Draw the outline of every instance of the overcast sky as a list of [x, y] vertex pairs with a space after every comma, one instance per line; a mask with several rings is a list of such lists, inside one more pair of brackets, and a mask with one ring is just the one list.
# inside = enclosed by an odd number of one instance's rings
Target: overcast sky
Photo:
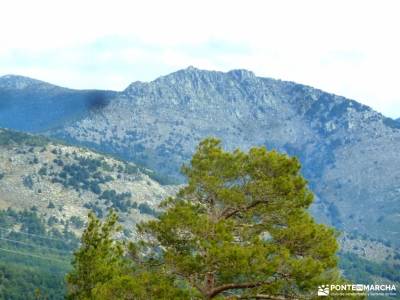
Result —
[[204, 69], [227, 71], [231, 69], [244, 68], [254, 71], [257, 75], [298, 82], [351, 98], [368, 105], [388, 116], [400, 118], [400, 33], [400, 1], [336, 0], [332, 1], [284, 0], [237, 1], [213, 0], [192, 1], [188, 0], [96, 1], [53, 0], [41, 1], [2, 0], [0, 8], [0, 75], [19, 74], [74, 88], [96, 88], [120, 90], [135, 80], [148, 81], [190, 65]]

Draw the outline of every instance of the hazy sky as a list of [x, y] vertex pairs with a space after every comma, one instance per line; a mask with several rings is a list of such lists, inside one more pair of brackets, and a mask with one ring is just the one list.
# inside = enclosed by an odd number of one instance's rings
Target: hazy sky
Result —
[[254, 71], [257, 75], [298, 82], [351, 98], [368, 105], [388, 116], [400, 118], [400, 16], [400, 1], [334, 0], [296, 0], [290, 1], [280, 0], [242, 1], [208, 0], [120, 1], [60, 0], [36, 1], [2, 0], [0, 8], [0, 75], [19, 74], [74, 88], [104, 88], [122, 90], [130, 83], [137, 80], [147, 81], [190, 65], [200, 68], [225, 71], [242, 67]]

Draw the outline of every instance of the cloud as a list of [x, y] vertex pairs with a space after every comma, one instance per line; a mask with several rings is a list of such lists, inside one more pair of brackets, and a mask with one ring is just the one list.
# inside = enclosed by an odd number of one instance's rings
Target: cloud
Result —
[[185, 1], [181, 0], [159, 1], [91, 1], [55, 1], [45, 0], [29, 1], [16, 0], [3, 2], [0, 14], [0, 74], [17, 73], [76, 88], [105, 88], [121, 90], [131, 82], [137, 80], [147, 81], [189, 65], [207, 69], [227, 70], [235, 68], [251, 69], [258, 75], [300, 82], [360, 101], [389, 116], [400, 117], [400, 98], [397, 88], [397, 75], [400, 68], [400, 42], [397, 38], [400, 20], [397, 16], [398, 1], [339, 0], [333, 1], [306, 0], [302, 1], [278, 0], [220, 1]]

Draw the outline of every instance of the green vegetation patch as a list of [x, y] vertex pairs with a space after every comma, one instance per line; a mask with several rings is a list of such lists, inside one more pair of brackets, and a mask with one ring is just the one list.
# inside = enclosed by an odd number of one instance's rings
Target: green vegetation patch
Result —
[[400, 263], [396, 265], [391, 265], [385, 262], [381, 263], [374, 262], [364, 259], [357, 255], [353, 253], [346, 252], [340, 254], [340, 268], [344, 271], [344, 275], [349, 279], [357, 283], [372, 283], [376, 282], [376, 276], [390, 281], [400, 283]]
[[132, 196], [130, 192], [118, 193], [114, 190], [105, 190], [98, 199], [104, 199], [106, 205], [111, 204], [111, 207], [115, 209], [123, 212], [127, 212], [130, 208], [134, 208], [136, 206], [130, 201], [131, 196]]
[[57, 176], [53, 177], [52, 182], [56, 182], [60, 183], [65, 187], [71, 187], [77, 191], [87, 190], [99, 195], [101, 194], [100, 184], [112, 181], [114, 179], [109, 175], [105, 175], [101, 172], [100, 168], [102, 168], [104, 164], [103, 160], [90, 158], [77, 157], [77, 162], [72, 164], [64, 164], [57, 163], [63, 169]]
[[73, 250], [77, 248], [78, 244], [78, 240], [74, 234], [68, 230], [67, 225], [62, 232], [54, 228], [50, 230], [46, 230], [44, 223], [44, 219], [40, 217], [35, 209], [20, 211], [16, 211], [12, 209], [0, 210], [0, 299], [16, 300], [35, 299], [64, 299], [66, 288], [65, 279], [65, 274], [70, 271], [71, 267], [70, 262]]
[[43, 147], [41, 146], [46, 146], [51, 141], [47, 138], [42, 136], [35, 136], [28, 134], [16, 131], [10, 130], [1, 129], [0, 132], [0, 146], [17, 145], [25, 145]]

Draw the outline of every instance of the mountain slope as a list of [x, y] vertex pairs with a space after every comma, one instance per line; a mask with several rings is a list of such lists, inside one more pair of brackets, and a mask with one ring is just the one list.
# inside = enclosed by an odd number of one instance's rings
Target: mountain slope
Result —
[[80, 91], [60, 87], [41, 81], [21, 76], [7, 75], [0, 77], [0, 127], [9, 128], [31, 132], [38, 132], [64, 125], [65, 123], [80, 119], [88, 115], [89, 112], [100, 108], [106, 105], [110, 98], [114, 97], [117, 93], [109, 91], [84, 90]]
[[78, 239], [84, 227], [87, 214], [92, 209], [99, 216], [106, 214], [109, 207], [117, 211], [124, 226], [123, 234], [127, 237], [131, 237], [135, 230], [134, 223], [154, 217], [157, 212], [155, 208], [161, 199], [175, 192], [176, 188], [163, 186], [151, 178], [152, 173], [131, 163], [127, 163], [89, 150], [58, 143], [43, 137], [30, 135], [10, 130], [0, 129], [0, 299], [38, 299], [38, 293], [42, 299], [64, 299], [66, 289], [65, 282], [65, 275], [71, 269], [72, 253], [78, 246]]
[[240, 147], [245, 149], [254, 145], [264, 145], [299, 157], [304, 167], [303, 172], [317, 196], [313, 211], [318, 219], [349, 231], [358, 232], [375, 238], [386, 239], [400, 245], [399, 199], [400, 195], [400, 161], [397, 150], [400, 145], [400, 125], [365, 106], [351, 100], [296, 83], [257, 77], [251, 72], [244, 70], [234, 70], [227, 73], [204, 71], [190, 67], [147, 83], [135, 82], [103, 108], [70, 125], [50, 133], [54, 136], [116, 154], [125, 158], [140, 162], [164, 175], [168, 175], [180, 179], [179, 170], [182, 163], [187, 162], [199, 141], [206, 136], [215, 136], [221, 138], [228, 149]]
[[153, 217], [157, 205], [159, 201], [174, 192], [174, 187], [163, 186], [149, 177], [150, 172], [140, 168], [133, 164], [120, 161], [89, 150], [56, 143], [46, 139], [8, 130], [0, 129], [0, 209], [4, 210], [10, 208], [18, 211], [34, 209], [47, 224], [49, 228], [63, 229], [68, 223], [79, 233], [89, 210], [93, 210], [100, 216], [106, 214], [109, 207], [115, 209], [119, 214], [128, 231], [134, 231], [134, 223]]

